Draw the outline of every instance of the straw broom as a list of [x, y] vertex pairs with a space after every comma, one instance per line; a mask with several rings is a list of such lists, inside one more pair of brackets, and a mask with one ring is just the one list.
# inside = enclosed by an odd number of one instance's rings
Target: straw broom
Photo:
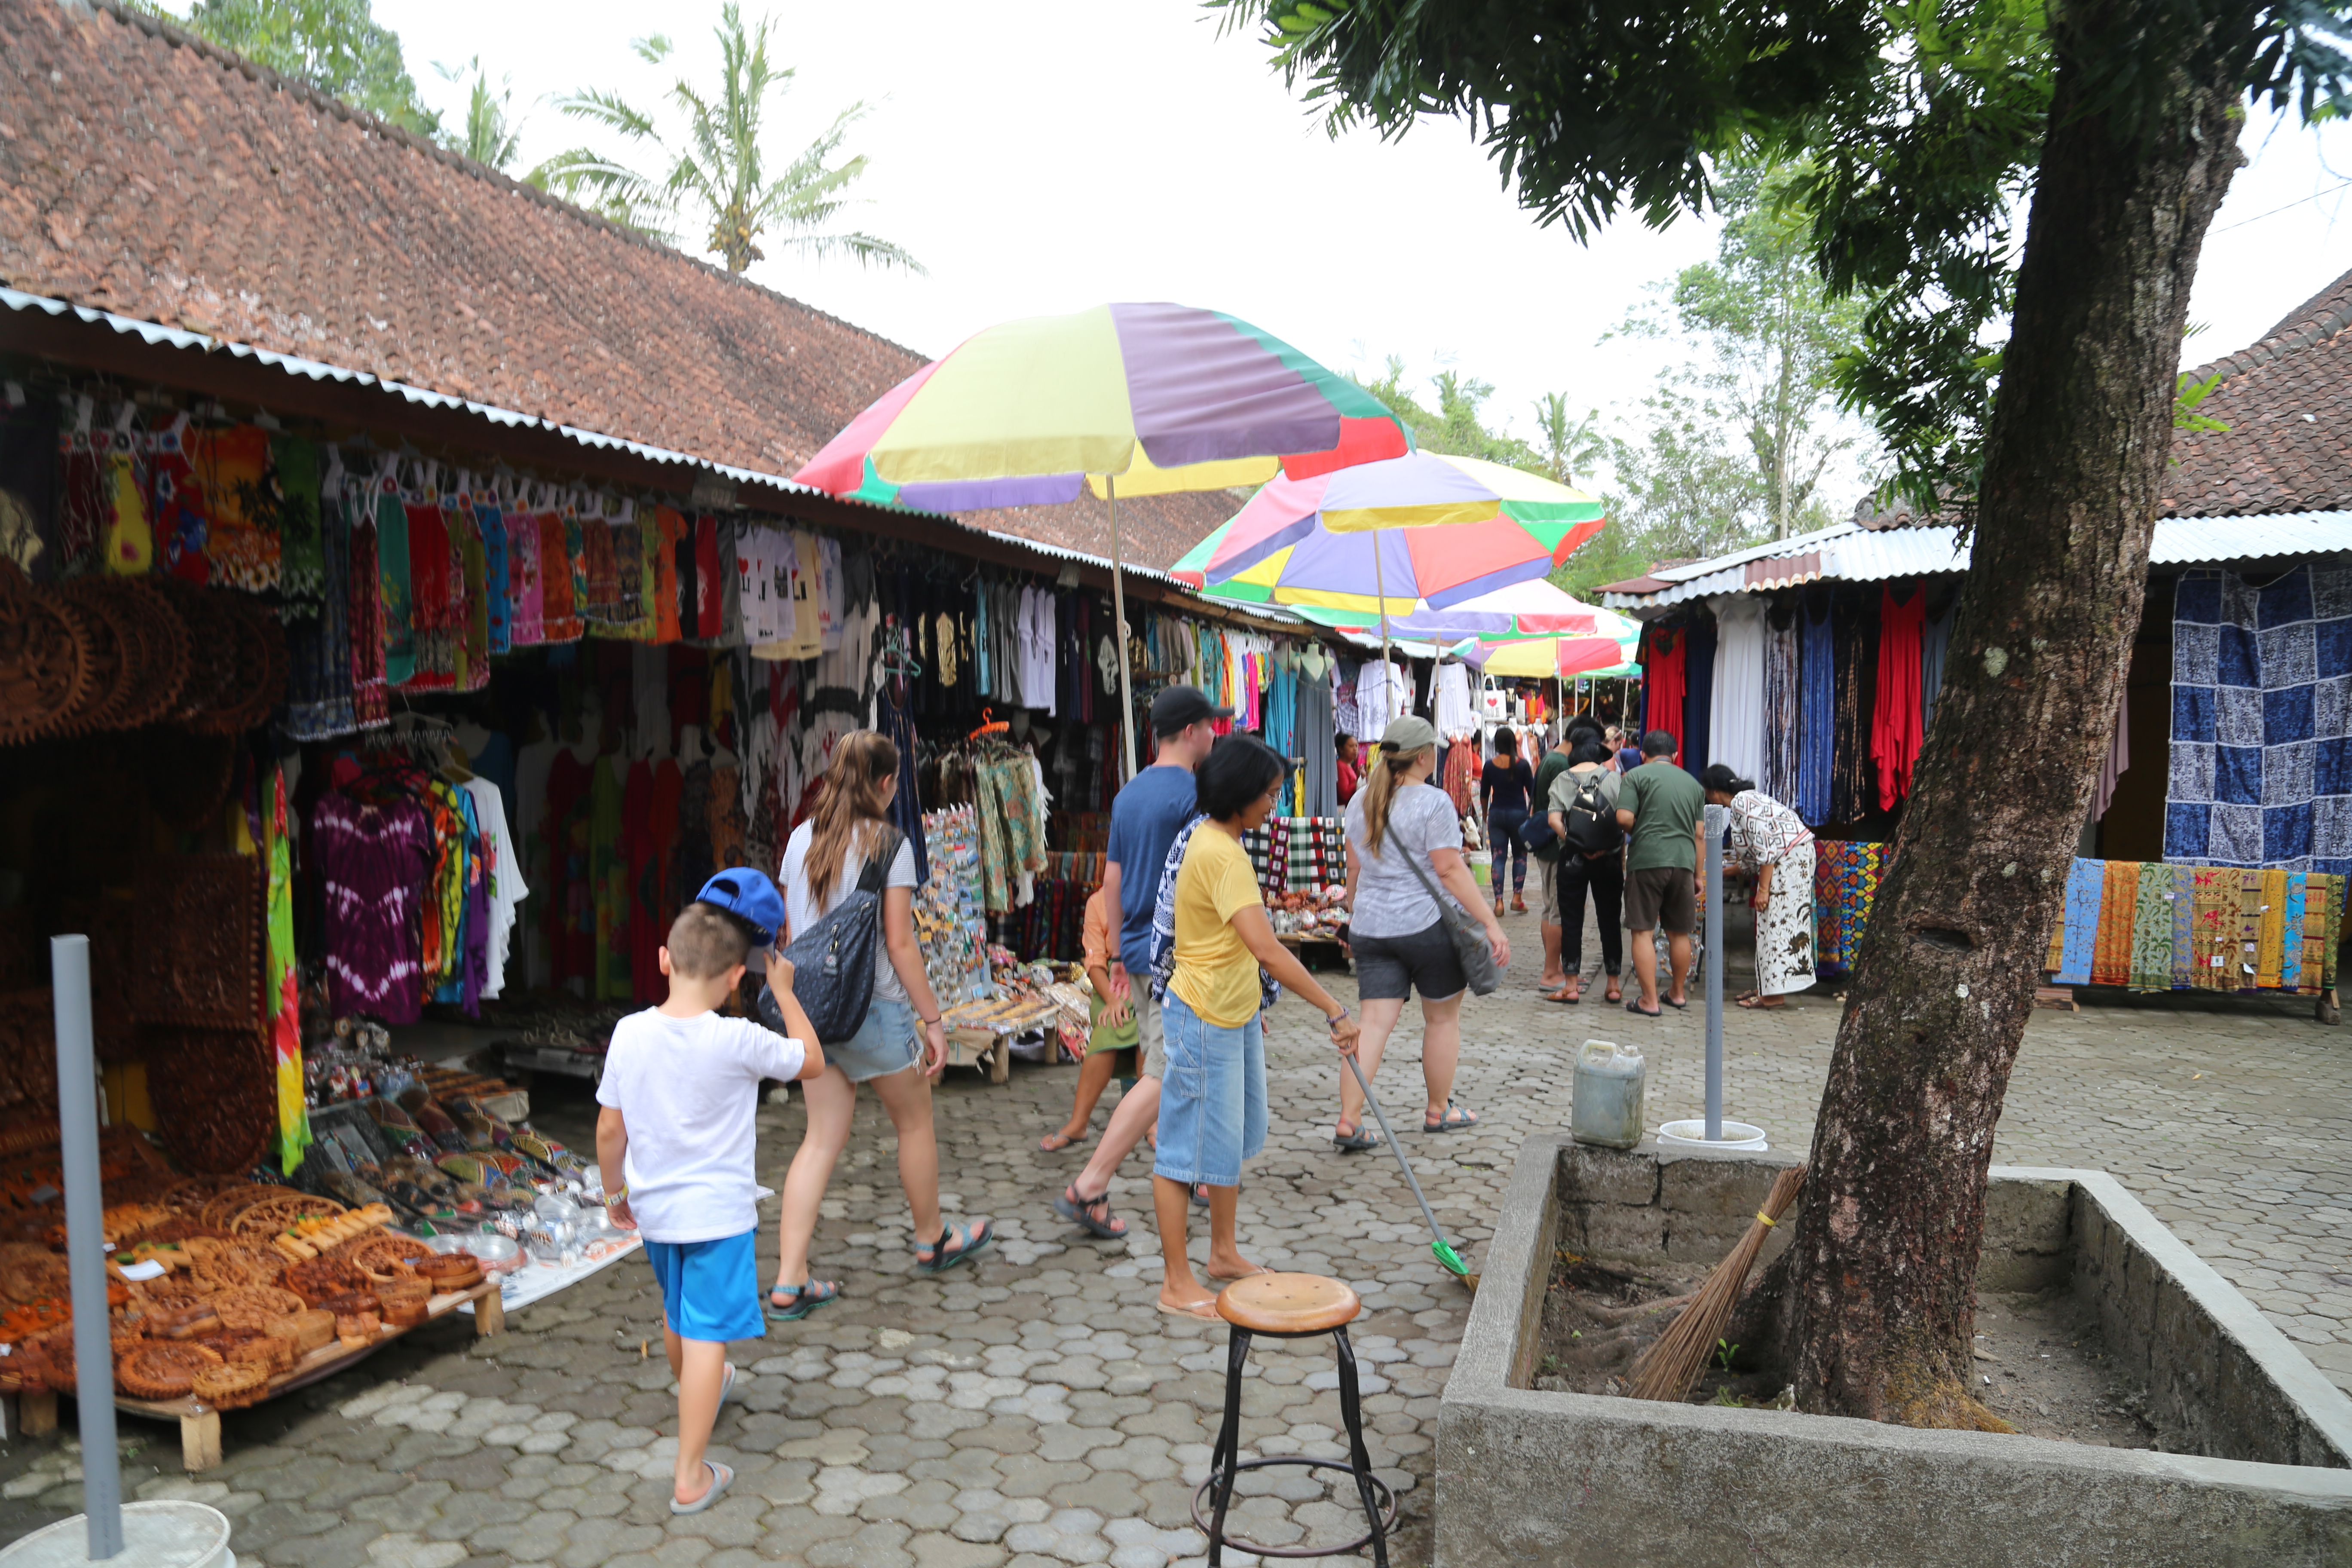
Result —
[[1807, 1170], [1802, 1164], [1782, 1172], [1776, 1179], [1764, 1205], [1725, 1260], [1713, 1270], [1700, 1290], [1665, 1332], [1638, 1355], [1629, 1370], [1630, 1397], [1669, 1402], [1683, 1402], [1705, 1367], [1746, 1286], [1747, 1279], [1770, 1228], [1777, 1224], [1799, 1195]]

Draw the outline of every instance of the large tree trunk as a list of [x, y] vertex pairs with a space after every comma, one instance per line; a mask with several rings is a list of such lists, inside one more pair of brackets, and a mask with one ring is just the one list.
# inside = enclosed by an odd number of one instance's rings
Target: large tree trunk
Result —
[[2200, 246], [2236, 166], [2236, 87], [2218, 68], [2192, 76], [2193, 38], [2181, 38], [2171, 79], [2151, 71], [2113, 112], [2093, 104], [2080, 65], [2146, 17], [2129, 0], [2053, 6], [2056, 85], [1977, 507], [1973, 551], [1931, 731], [1864, 942], [1837, 1039], [1789, 1268], [1783, 1351], [1803, 1409], [1927, 1426], [1999, 1426], [1967, 1392], [1984, 1194], [1996, 1124], [2095, 776], [2111, 741], [2129, 647], [2140, 618], [2150, 537], [2170, 442], [2179, 353]]

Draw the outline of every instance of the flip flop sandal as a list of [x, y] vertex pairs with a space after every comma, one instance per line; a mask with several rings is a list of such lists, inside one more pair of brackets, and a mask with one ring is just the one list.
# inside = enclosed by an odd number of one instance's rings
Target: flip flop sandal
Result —
[[1169, 1316], [1206, 1323], [1216, 1323], [1223, 1321], [1216, 1309], [1215, 1300], [1212, 1298], [1189, 1307], [1175, 1307], [1155, 1300], [1157, 1310]]
[[[823, 1306], [839, 1299], [838, 1282], [810, 1280], [793, 1288], [778, 1287], [772, 1290], [765, 1310], [767, 1318], [772, 1321], [796, 1321], [807, 1317]], [[779, 1298], [790, 1297], [789, 1302], [780, 1302]]]
[[1115, 1229], [1109, 1209], [1108, 1191], [1091, 1201], [1082, 1198], [1076, 1194], [1074, 1182], [1052, 1202], [1055, 1213], [1064, 1219], [1083, 1227], [1097, 1237], [1112, 1240], [1125, 1240], [1129, 1233], [1122, 1220]]
[[1545, 994], [1542, 999], [1549, 1003], [1564, 1005], [1579, 1005], [1582, 999], [1580, 991], [1576, 994], [1567, 994], [1568, 988], [1564, 985], [1553, 991]]
[[1062, 1152], [1072, 1146], [1077, 1140], [1057, 1131], [1047, 1134], [1037, 1145], [1038, 1152], [1050, 1153]]
[[1629, 998], [1624, 1003], [1625, 1010], [1643, 1016], [1654, 1019], [1663, 1016], [1663, 1007], [1656, 1009], [1644, 1008], [1635, 1000]]
[[738, 1370], [732, 1363], [725, 1363], [719, 1407], [722, 1409], [731, 1401], [738, 1399], [737, 1390], [739, 1382]]
[[1688, 1004], [1687, 998], [1684, 1001], [1675, 1001], [1670, 997], [1662, 997], [1661, 999], [1664, 1005], [1671, 1006], [1679, 1011], [1686, 1010]]
[[1264, 1266], [1257, 1266], [1243, 1275], [1226, 1275], [1218, 1273], [1213, 1270], [1204, 1270], [1207, 1278], [1227, 1283], [1231, 1283], [1243, 1279], [1272, 1274], [1274, 1270]]
[[1335, 1149], [1342, 1152], [1360, 1152], [1378, 1147], [1378, 1140], [1370, 1134], [1360, 1121], [1354, 1133], [1339, 1134], [1336, 1125], [1332, 1140]]
[[1777, 998], [1769, 1000], [1752, 995], [1739, 1000], [1735, 1004], [1744, 1009], [1752, 1010], [1781, 1010], [1786, 1005], [1784, 1001]]
[[915, 1247], [916, 1267], [921, 1272], [938, 1274], [971, 1259], [992, 1243], [993, 1236], [987, 1220], [983, 1219], [971, 1226], [959, 1224], [947, 1226], [939, 1240], [932, 1244], [919, 1244]]
[[712, 1506], [732, 1482], [735, 1472], [729, 1467], [715, 1461], [705, 1460], [705, 1466], [712, 1474], [712, 1482], [702, 1496], [690, 1503], [681, 1503], [672, 1499], [669, 1507], [673, 1515], [686, 1515], [700, 1513]]
[[1475, 1114], [1455, 1106], [1450, 1098], [1440, 1119], [1433, 1123], [1425, 1119], [1421, 1130], [1425, 1133], [1435, 1133], [1467, 1129], [1479, 1125]]
[[1195, 1184], [1192, 1193], [1192, 1202], [1197, 1206], [1207, 1207], [1210, 1203], [1206, 1184]]

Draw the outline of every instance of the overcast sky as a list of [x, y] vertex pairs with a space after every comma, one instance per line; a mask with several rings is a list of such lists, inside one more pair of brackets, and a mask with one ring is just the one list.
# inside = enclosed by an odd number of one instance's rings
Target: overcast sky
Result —
[[[923, 278], [775, 258], [754, 267], [758, 280], [932, 356], [994, 321], [1118, 300], [1174, 300], [1236, 313], [1335, 367], [1377, 375], [1387, 354], [1402, 355], [1417, 383], [1447, 365], [1496, 384], [1493, 419], [1531, 436], [1533, 399], [1551, 390], [1628, 421], [1660, 368], [1689, 355], [1674, 342], [1599, 342], [1652, 283], [1713, 251], [1707, 226], [1683, 221], [1662, 234], [1622, 222], [1585, 246], [1523, 214], [1464, 128], [1427, 123], [1393, 144], [1360, 132], [1334, 142], [1271, 70], [1254, 38], [1226, 35], [1190, 0], [1129, 0], [1084, 6], [905, 0], [888, 6], [776, 3], [778, 52], [800, 75], [772, 122], [772, 162], [780, 164], [854, 100], [872, 106], [848, 145], [872, 158], [856, 224], [905, 246], [930, 269]], [[586, 86], [612, 87], [649, 109], [675, 76], [715, 77], [717, 0], [673, 0], [660, 7], [601, 0], [375, 0], [375, 15], [399, 33], [421, 90], [453, 122], [463, 123], [464, 91], [432, 68], [478, 56], [494, 77], [511, 74], [515, 110], [525, 117], [519, 171], [584, 136], [540, 99]], [[2256, 114], [2243, 141], [2248, 157], [2206, 247], [2191, 315], [2208, 326], [2188, 347], [2191, 363], [2242, 347], [2352, 263], [2352, 127], [2316, 132]], [[667, 67], [647, 68], [627, 48], [630, 38], [658, 29], [678, 46]]]

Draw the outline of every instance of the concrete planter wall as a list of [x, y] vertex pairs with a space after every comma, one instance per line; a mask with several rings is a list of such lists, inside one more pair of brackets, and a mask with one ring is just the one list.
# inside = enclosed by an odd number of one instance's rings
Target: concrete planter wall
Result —
[[2235, 1291], [2103, 1172], [1994, 1167], [1979, 1282], [1988, 1289], [2036, 1289], [2068, 1281], [2100, 1314], [2109, 1352], [2147, 1382], [2158, 1426], [2185, 1435], [2199, 1455], [2120, 1450], [2015, 1436], [1922, 1431], [1856, 1420], [1541, 1392], [1529, 1385], [1554, 1247], [1605, 1257], [1717, 1260], [1738, 1237], [1777, 1173], [1793, 1158], [1605, 1152], [1552, 1134], [1523, 1146], [1443, 1406], [1437, 1445], [1435, 1552], [1439, 1568], [1606, 1564], [1613, 1568], [1840, 1568], [1894, 1563], [2044, 1568], [2098, 1563], [2137, 1567], [2352, 1568], [2352, 1403]]

